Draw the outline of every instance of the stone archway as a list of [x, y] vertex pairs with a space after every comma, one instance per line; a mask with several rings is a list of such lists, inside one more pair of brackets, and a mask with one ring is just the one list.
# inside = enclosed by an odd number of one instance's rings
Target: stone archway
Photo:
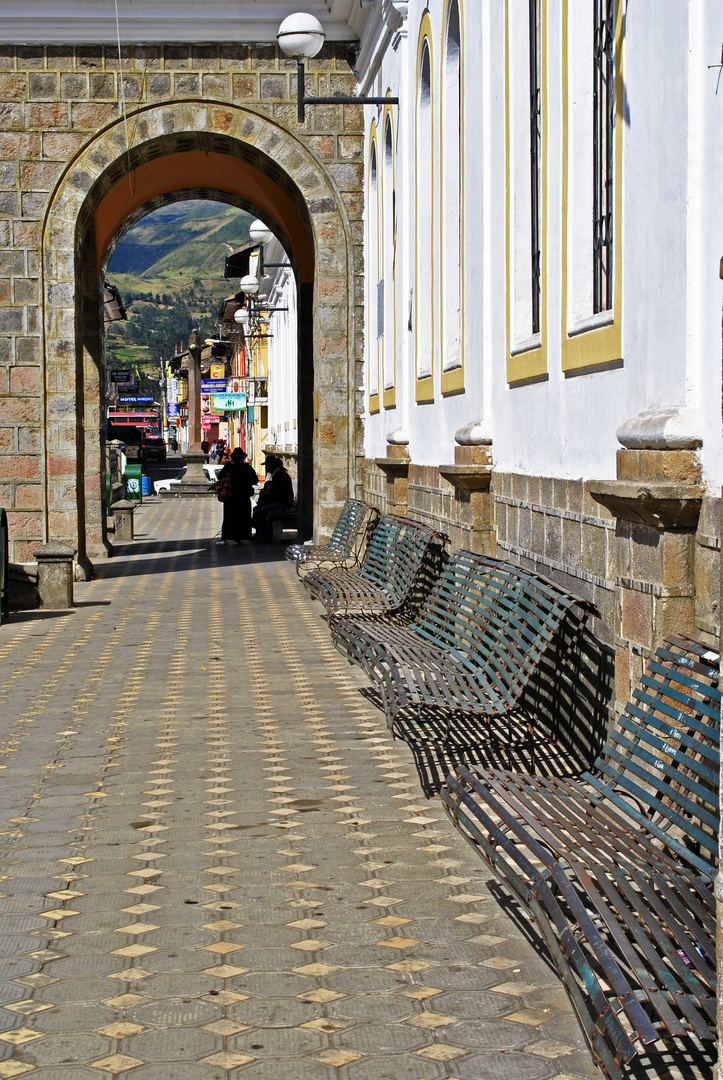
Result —
[[216, 192], [275, 223], [286, 239], [298, 276], [300, 307], [300, 439], [306, 455], [305, 477], [300, 453], [300, 485], [307, 484], [307, 503], [311, 501], [310, 478], [313, 471], [314, 533], [323, 534], [341, 501], [353, 490], [356, 448], [354, 294], [355, 242], [342, 199], [329, 172], [304, 143], [268, 118], [237, 106], [189, 101], [146, 107], [129, 117], [130, 147], [123, 122], [112, 123], [88, 143], [68, 165], [51, 198], [43, 225], [42, 280], [44, 303], [43, 343], [45, 498], [48, 538], [68, 541], [78, 548], [81, 567], [106, 554], [101, 495], [101, 405], [100, 336], [99, 275], [105, 254], [126, 219], [154, 200], [174, 192]]

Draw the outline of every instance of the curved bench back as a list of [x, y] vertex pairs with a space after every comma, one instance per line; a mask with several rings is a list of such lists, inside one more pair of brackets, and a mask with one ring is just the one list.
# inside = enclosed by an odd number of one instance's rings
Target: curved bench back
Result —
[[351, 555], [360, 530], [363, 526], [367, 513], [371, 509], [368, 504], [355, 500], [349, 499], [345, 502], [327, 545], [345, 559]]
[[584, 602], [566, 593], [555, 584], [531, 572], [491, 557], [460, 550], [451, 555], [439, 579], [419, 612], [414, 624], [420, 632], [446, 644], [474, 671], [481, 671], [501, 699], [511, 706], [517, 701], [569, 609], [575, 605], [586, 606]]
[[595, 772], [584, 777], [598, 786], [605, 785], [605, 796], [618, 802], [623, 810], [631, 801], [636, 809], [710, 864], [715, 864], [718, 851], [719, 812], [719, 772], [721, 695], [718, 687], [720, 660], [718, 652], [682, 635], [668, 638], [647, 664], [638, 687], [613, 730], [595, 766]]
[[443, 535], [410, 519], [394, 515], [384, 515], [377, 523], [359, 568], [359, 574], [375, 584], [383, 586], [392, 596], [396, 604], [400, 606], [409, 599], [425, 566], [425, 561], [433, 562], [432, 548], [436, 547], [440, 552], [446, 539]]

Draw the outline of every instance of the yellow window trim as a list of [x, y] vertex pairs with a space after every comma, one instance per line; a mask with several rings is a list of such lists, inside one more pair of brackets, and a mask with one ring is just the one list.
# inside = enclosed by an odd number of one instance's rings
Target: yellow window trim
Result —
[[[442, 395], [447, 395], [462, 392], [465, 388], [464, 359], [462, 363], [457, 367], [441, 373], [441, 391]], [[459, 346], [462, 347], [462, 341]]]
[[415, 401], [418, 403], [432, 403], [434, 400], [434, 381], [433, 376], [426, 376], [425, 378], [415, 378]]
[[[392, 325], [393, 329], [392, 356], [392, 387], [384, 388], [384, 379], [382, 376], [382, 402], [384, 409], [396, 408], [396, 390], [397, 334], [396, 283], [396, 275], [392, 274]], [[381, 120], [381, 127], [385, 147], [386, 125], [390, 122], [392, 135], [392, 193], [396, 192], [396, 166], [394, 120], [394, 114], [392, 106], [386, 105], [384, 108]], [[396, 267], [396, 236], [394, 230], [394, 219], [388, 224], [392, 231], [392, 242], [393, 260]], [[391, 96], [391, 88], [387, 88], [387, 94]], [[381, 173], [384, 177], [384, 169]], [[387, 328], [385, 323], [385, 334]]]
[[547, 314], [547, 223], [548, 213], [547, 190], [548, 167], [547, 52], [547, 0], [541, 0], [540, 20], [541, 26], [542, 139], [541, 193], [542, 209], [541, 234], [540, 345], [532, 349], [515, 353], [511, 353], [511, 290], [510, 285], [511, 243], [510, 166], [510, 103], [509, 84], [510, 75], [509, 56], [509, 0], [505, 0], [505, 149], [506, 171], [506, 322], [507, 383], [514, 383], [544, 377], [548, 372], [547, 359], [548, 327]]
[[[378, 272], [379, 264], [379, 189], [381, 185], [379, 153], [377, 142], [377, 122], [373, 119], [370, 130], [369, 157], [369, 174], [371, 178], [371, 167], [372, 155], [374, 154], [376, 162], [376, 188], [375, 193], [376, 203], [375, 212], [376, 234], [374, 238], [376, 249], [375, 268]], [[368, 409], [370, 414], [378, 413], [380, 409], [380, 398], [379, 389], [375, 394], [368, 388]], [[367, 377], [367, 387], [371, 387], [372, 357], [372, 344], [367, 333], [367, 355], [369, 366]], [[374, 346], [375, 360], [377, 368], [377, 388], [379, 386], [378, 340], [375, 337]], [[370, 295], [369, 311], [371, 308], [371, 303], [375, 303], [374, 295]], [[369, 270], [367, 270], [367, 281], [371, 280]], [[372, 238], [370, 236], [370, 252]], [[375, 283], [371, 284], [375, 287]]]
[[[442, 368], [440, 389], [442, 396], [465, 391], [465, 285], [466, 281], [465, 268], [465, 235], [464, 220], [465, 198], [465, 131], [464, 108], [465, 97], [464, 90], [464, 24], [462, 0], [456, 0], [458, 13], [460, 34], [460, 54], [459, 58], [460, 76], [460, 256], [461, 263], [460, 274], [461, 291], [460, 306], [460, 363], [459, 367], [446, 371]], [[453, 0], [446, 0], [443, 13], [444, 41], [446, 46], [448, 34], [449, 11]], [[441, 225], [440, 221], [439, 240], [439, 249], [442, 254], [442, 264], [441, 279], [444, 280], [445, 272]], [[441, 182], [442, 187], [440, 205], [444, 206], [445, 171], [443, 167]], [[442, 344], [444, 341], [444, 309], [442, 304], [441, 309], [441, 326]], [[444, 79], [442, 85], [442, 115], [444, 115]]]
[[[422, 54], [425, 42], [429, 51], [430, 71], [430, 94], [432, 169], [431, 216], [429, 241], [427, 251], [430, 257], [433, 251], [434, 225], [435, 153], [434, 73], [432, 42], [433, 34], [429, 13], [425, 11], [420, 24], [417, 55], [415, 101], [415, 176], [419, 177], [419, 170], [417, 136], [417, 124], [419, 113], [419, 78]], [[415, 274], [414, 297], [415, 377], [415, 401], [419, 403], [434, 401], [435, 333], [435, 278], [433, 261], [431, 267], [431, 289], [432, 293], [431, 312], [431, 375], [420, 378], [417, 373], [417, 361], [419, 293], [417, 247], [420, 242], [417, 232], [419, 217], [418, 180], [415, 184]]]
[[613, 167], [614, 195], [613, 220], [614, 235], [613, 296], [612, 323], [572, 335], [568, 335], [568, 275], [567, 271], [569, 180], [569, 121], [570, 113], [568, 57], [569, 37], [568, 30], [569, 0], [562, 0], [562, 81], [563, 103], [562, 164], [562, 296], [561, 355], [562, 371], [568, 372], [613, 362], [622, 359], [622, 187], [623, 121], [623, 4], [616, 0], [615, 23], [615, 76], [616, 116]]

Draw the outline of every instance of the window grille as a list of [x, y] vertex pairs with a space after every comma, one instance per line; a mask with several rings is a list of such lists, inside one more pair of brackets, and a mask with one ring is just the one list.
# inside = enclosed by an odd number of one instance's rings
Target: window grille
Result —
[[614, 22], [615, 0], [594, 0], [593, 79], [593, 309], [595, 313], [613, 309], [613, 148], [615, 109], [614, 76]]
[[529, 0], [529, 51], [530, 73], [530, 157], [531, 179], [530, 189], [531, 205], [531, 282], [532, 304], [532, 332], [536, 334], [540, 332], [541, 258], [541, 143], [542, 139], [541, 120], [541, 0]]

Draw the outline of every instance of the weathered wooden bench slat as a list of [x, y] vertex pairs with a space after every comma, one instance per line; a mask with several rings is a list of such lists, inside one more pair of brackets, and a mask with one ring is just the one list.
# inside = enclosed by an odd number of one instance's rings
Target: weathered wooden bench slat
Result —
[[498, 769], [459, 766], [441, 791], [443, 801], [462, 833], [533, 913], [565, 984], [595, 1057], [609, 1077], [622, 1080], [624, 1065], [658, 1040], [683, 1039], [690, 1035], [706, 1044], [715, 1038], [716, 997], [714, 876], [718, 842], [718, 772], [720, 715], [719, 666], [714, 651], [679, 634], [660, 648], [593, 768], [578, 779], [531, 776]]

